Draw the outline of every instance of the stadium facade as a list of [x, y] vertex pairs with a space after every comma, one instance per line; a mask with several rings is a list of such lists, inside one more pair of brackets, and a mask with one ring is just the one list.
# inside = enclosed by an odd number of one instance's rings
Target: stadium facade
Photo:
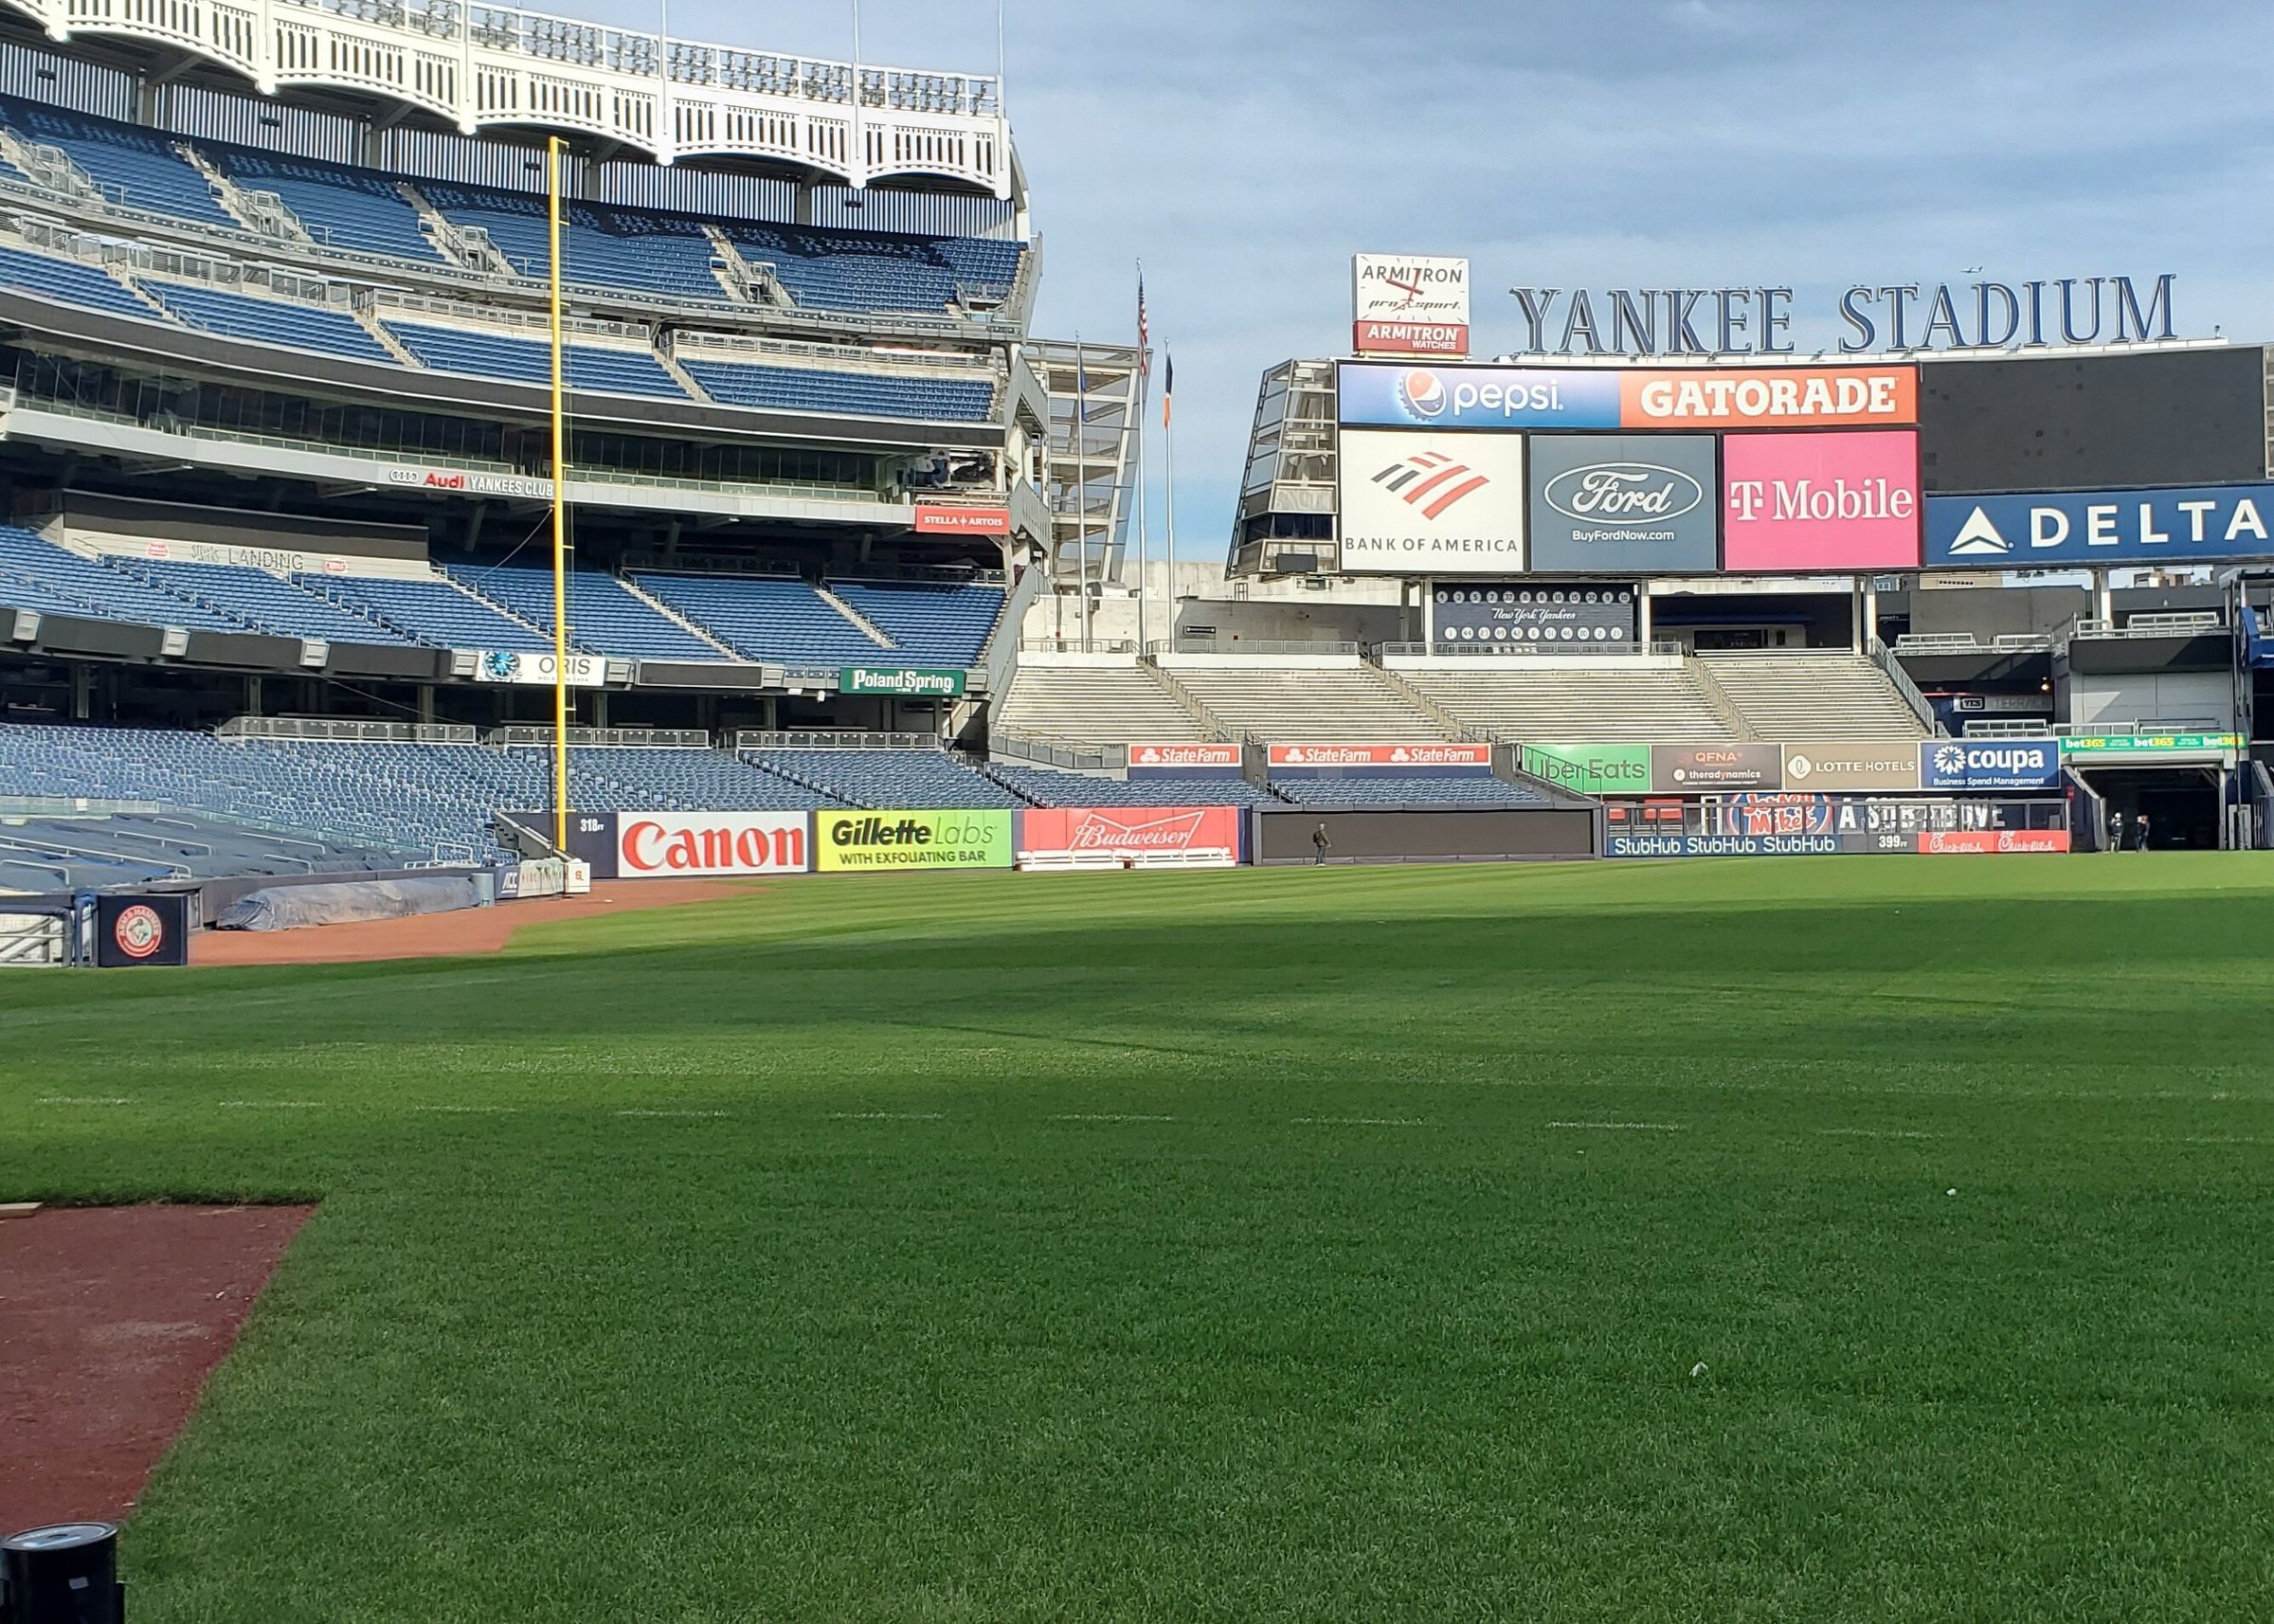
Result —
[[[2250, 750], [2260, 650], [2247, 568], [2270, 556], [2265, 352], [2172, 340], [2169, 279], [2104, 292], [2144, 338], [2032, 355], [1692, 355], [1702, 294], [1605, 296], [1622, 327], [1686, 352], [1469, 362], [1467, 262], [1409, 258], [1361, 265], [1349, 352], [1267, 373], [1227, 559], [1148, 581], [1130, 510], [1147, 369], [1137, 347], [1042, 339], [1029, 331], [1042, 253], [995, 77], [810, 60], [500, 8], [101, 9], [12, 0], [0, 8], [0, 891], [49, 893], [442, 864], [481, 870], [542, 851], [551, 689], [570, 690], [575, 855], [605, 875], [1262, 860], [1407, 859], [1774, 850], [2043, 850], [2101, 843], [2116, 817], [2152, 810], [2161, 844], [2257, 844], [2273, 796]], [[547, 137], [565, 137], [566, 499], [574, 518], [565, 660], [553, 657]], [[2215, 584], [2119, 586], [2113, 566], [2213, 566]], [[1777, 304], [1760, 290], [1754, 331], [1775, 351]]]

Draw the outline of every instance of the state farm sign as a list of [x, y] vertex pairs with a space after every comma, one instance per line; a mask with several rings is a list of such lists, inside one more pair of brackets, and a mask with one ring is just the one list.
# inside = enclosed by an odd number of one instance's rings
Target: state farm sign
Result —
[[1168, 771], [1195, 770], [1238, 770], [1242, 764], [1241, 748], [1236, 744], [1200, 743], [1132, 744], [1128, 748], [1127, 765], [1130, 770]]
[[1490, 744], [1341, 744], [1273, 746], [1267, 752], [1271, 767], [1323, 768], [1381, 767], [1395, 768], [1458, 767], [1489, 769], [1491, 764]]
[[625, 812], [617, 815], [617, 864], [620, 877], [727, 876], [806, 872], [809, 861], [809, 819], [806, 813], [730, 813]]

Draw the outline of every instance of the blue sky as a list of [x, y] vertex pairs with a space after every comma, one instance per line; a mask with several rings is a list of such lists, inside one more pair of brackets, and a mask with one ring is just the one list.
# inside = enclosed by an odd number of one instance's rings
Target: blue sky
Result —
[[[1514, 345], [1524, 328], [1507, 287], [1787, 285], [1796, 289], [1794, 336], [1806, 349], [1834, 340], [1826, 314], [1847, 284], [1973, 280], [2175, 272], [2181, 334], [2273, 338], [2274, 7], [2234, 0], [1446, 0], [1427, 6], [1353, 0], [1007, 0], [1008, 102], [1047, 250], [1038, 330], [1127, 337], [1136, 261], [1144, 260], [1155, 334], [1177, 356], [1180, 533], [1194, 550], [1221, 549], [1259, 372], [1276, 360], [1346, 346], [1349, 255], [1355, 250], [1466, 254], [1474, 262], [1476, 347], [1485, 354]], [[994, 0], [864, 0], [863, 57], [898, 65], [991, 69], [997, 53]], [[685, 37], [841, 56], [851, 49], [850, 0], [804, 0], [759, 9], [715, 0], [679, 0], [671, 26]], [[613, 21], [654, 19], [615, 0], [586, 0]]]

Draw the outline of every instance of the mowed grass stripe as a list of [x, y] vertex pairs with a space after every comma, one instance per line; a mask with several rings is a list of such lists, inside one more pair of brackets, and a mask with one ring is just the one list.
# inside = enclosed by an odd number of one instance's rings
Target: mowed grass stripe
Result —
[[[128, 1533], [137, 1620], [1344, 1618], [2027, 1619], [2251, 1616], [2266, 1594], [2274, 1284], [2261, 1265], [2274, 1124], [2266, 862], [2155, 856], [2134, 861], [1876, 859], [1434, 871], [815, 879], [692, 909], [538, 927], [510, 954], [463, 964], [0, 979], [0, 1197], [321, 1196], [311, 1221]], [[43, 1108], [62, 1098], [131, 1098], [127, 1110]]]

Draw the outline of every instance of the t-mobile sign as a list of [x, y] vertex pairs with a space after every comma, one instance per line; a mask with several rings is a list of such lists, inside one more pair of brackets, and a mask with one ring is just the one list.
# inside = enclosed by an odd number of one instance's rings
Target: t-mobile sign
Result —
[[1850, 571], [1917, 568], [1921, 561], [1921, 512], [1916, 432], [1888, 431], [1731, 434], [1724, 442], [1724, 565], [1730, 571]]

